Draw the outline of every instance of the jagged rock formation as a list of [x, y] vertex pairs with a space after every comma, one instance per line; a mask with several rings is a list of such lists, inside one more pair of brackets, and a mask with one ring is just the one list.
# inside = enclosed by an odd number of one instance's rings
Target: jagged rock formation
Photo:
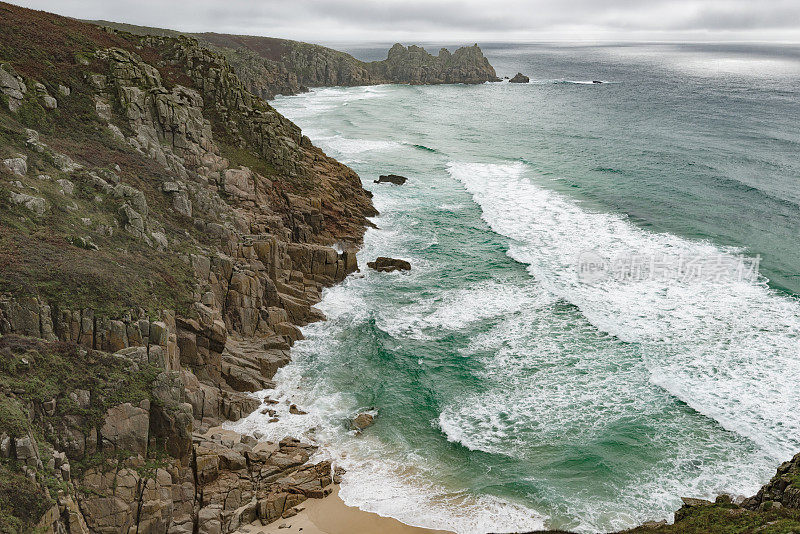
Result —
[[518, 72], [514, 77], [509, 80], [509, 83], [529, 83], [530, 80], [529, 77]]
[[186, 36], [138, 36], [108, 32], [90, 24], [0, 3], [4, 31], [0, 37], [0, 367], [0, 502], [11, 503], [0, 511], [0, 532], [25, 532], [37, 526], [45, 532], [223, 533], [259, 518], [265, 523], [291, 514], [303, 499], [325, 496], [335, 475], [329, 463], [307, 464], [313, 447], [289, 439], [273, 444], [214, 430], [225, 420], [236, 420], [260, 408], [261, 401], [248, 394], [269, 386], [277, 369], [289, 361], [289, 347], [302, 336], [297, 326], [325, 318], [314, 306], [323, 290], [357, 269], [355, 251], [374, 208], [357, 175], [313, 146], [297, 127], [247, 90], [227, 61]]
[[[204, 45], [226, 58], [252, 93], [268, 100], [278, 94], [290, 95], [306, 91], [308, 87], [331, 86], [356, 86], [389, 83], [418, 84], [483, 83], [487, 81], [499, 81], [494, 70], [478, 46], [462, 47], [452, 53], [443, 47], [437, 56], [431, 55], [421, 47], [412, 45], [407, 48], [398, 43], [390, 49], [386, 61], [362, 62], [348, 54], [322, 46], [277, 38], [210, 33], [190, 34]], [[97, 21], [103, 26], [144, 35], [178, 35], [174, 31], [102, 21]]]
[[390, 48], [387, 60], [368, 63], [368, 68], [377, 78], [396, 83], [423, 84], [444, 84], [459, 83], [476, 84], [488, 81], [499, 81], [493, 68], [483, 54], [477, 44], [470, 47], [462, 47], [452, 53], [446, 48], [440, 49], [438, 56], [432, 56], [424, 48], [412, 45], [407, 48], [398, 43]]
[[742, 507], [751, 510], [768, 510], [774, 507], [780, 507], [800, 510], [800, 454], [796, 454], [790, 461], [785, 462], [779, 467], [775, 476], [754, 496], [742, 502]]

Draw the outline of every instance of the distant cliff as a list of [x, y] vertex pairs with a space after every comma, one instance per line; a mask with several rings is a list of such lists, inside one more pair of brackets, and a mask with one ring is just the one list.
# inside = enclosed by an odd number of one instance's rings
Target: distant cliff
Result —
[[171, 32], [140, 36], [0, 2], [0, 259], [0, 534], [79, 534], [102, 533], [177, 534], [229, 534], [258, 519], [266, 524], [297, 513], [304, 500], [329, 495], [340, 474], [328, 461], [309, 461], [316, 447], [288, 437], [268, 446], [251, 436], [209, 430], [258, 410], [275, 413], [277, 401], [264, 404], [251, 393], [274, 387], [273, 375], [290, 360], [289, 347], [303, 335], [297, 327], [325, 318], [314, 306], [324, 290], [358, 269], [355, 251], [375, 210], [358, 174], [312, 145], [301, 129], [247, 90], [226, 59], [200, 45], [196, 39]]
[[386, 60], [366, 64], [367, 68], [374, 78], [393, 83], [424, 84], [440, 84], [461, 83], [476, 84], [488, 81], [499, 81], [493, 68], [477, 44], [470, 47], [462, 47], [452, 53], [446, 48], [440, 49], [438, 56], [431, 55], [424, 48], [412, 45], [407, 48], [398, 43], [392, 46]]
[[[203, 45], [226, 58], [250, 92], [268, 100], [279, 94], [288, 95], [307, 91], [309, 87], [332, 86], [355, 86], [388, 83], [418, 84], [483, 83], [487, 81], [499, 81], [493, 68], [478, 46], [462, 47], [452, 53], [443, 47], [435, 57], [421, 47], [412, 45], [407, 48], [398, 43], [390, 48], [386, 61], [363, 62], [346, 53], [322, 46], [278, 38], [209, 33], [190, 34]], [[176, 36], [180, 34], [175, 31], [102, 21], [97, 21], [102, 26], [142, 35]]]

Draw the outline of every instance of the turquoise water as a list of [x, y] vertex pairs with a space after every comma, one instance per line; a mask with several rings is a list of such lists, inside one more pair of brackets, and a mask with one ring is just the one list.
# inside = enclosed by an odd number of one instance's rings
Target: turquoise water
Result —
[[[683, 496], [710, 497], [722, 492], [750, 495], [773, 473], [777, 463], [800, 449], [800, 305], [792, 293], [798, 290], [800, 94], [800, 54], [796, 48], [755, 46], [615, 46], [496, 45], [483, 48], [500, 75], [529, 74], [533, 83], [472, 86], [328, 88], [276, 100], [275, 107], [302, 127], [315, 143], [359, 172], [381, 213], [366, 236], [359, 264], [383, 254], [410, 260], [411, 272], [384, 274], [364, 269], [325, 294], [320, 307], [330, 320], [306, 327], [289, 366], [279, 371], [273, 396], [299, 403], [309, 415], [289, 415], [287, 408], [277, 424], [256, 413], [236, 425], [242, 430], [315, 439], [346, 471], [341, 494], [347, 503], [416, 525], [466, 532], [513, 531], [545, 526], [591, 532], [629, 527], [646, 520], [669, 518]], [[587, 252], [607, 258], [621, 257], [738, 260], [740, 254], [761, 257], [761, 278], [731, 276], [709, 279], [686, 270], [633, 279], [581, 277], [579, 259]], [[376, 424], [358, 437], [347, 429], [352, 416], [366, 410], [377, 412]], [[403, 187], [371, 183], [388, 171], [410, 177]]]

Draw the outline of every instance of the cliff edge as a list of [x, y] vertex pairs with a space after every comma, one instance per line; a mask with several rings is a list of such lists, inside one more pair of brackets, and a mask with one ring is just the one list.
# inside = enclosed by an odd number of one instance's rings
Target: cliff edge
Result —
[[[235, 70], [250, 92], [265, 99], [270, 99], [279, 94], [290, 95], [307, 91], [309, 87], [332, 86], [358, 86], [388, 83], [411, 84], [449, 84], [456, 83], [477, 84], [489, 81], [500, 81], [491, 65], [477, 44], [459, 48], [454, 53], [443, 47], [435, 57], [421, 47], [413, 45], [406, 47], [398, 43], [392, 46], [384, 61], [363, 62], [346, 53], [323, 46], [279, 38], [211, 33], [197, 33], [190, 35], [204, 46], [225, 57]], [[142, 35], [174, 36], [181, 35], [176, 31], [103, 21], [94, 21], [101, 26]]]
[[295, 513], [302, 500], [328, 495], [338, 475], [329, 462], [307, 463], [315, 447], [289, 438], [273, 444], [219, 430], [220, 424], [259, 410], [270, 411], [272, 401], [250, 394], [270, 387], [276, 370], [290, 361], [289, 347], [302, 336], [298, 326], [325, 318], [314, 306], [323, 290], [357, 269], [355, 251], [375, 210], [356, 172], [323, 154], [296, 126], [247, 89], [227, 60], [185, 35], [142, 36], [108, 30], [75, 20], [0, 2], [0, 303], [0, 532], [222, 534], [259, 519], [265, 524]]

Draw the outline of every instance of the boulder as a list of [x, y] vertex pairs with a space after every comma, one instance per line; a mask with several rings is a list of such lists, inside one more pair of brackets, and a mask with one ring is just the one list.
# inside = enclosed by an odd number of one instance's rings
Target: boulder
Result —
[[385, 257], [378, 257], [375, 261], [367, 263], [367, 266], [379, 272], [391, 272], [399, 270], [406, 271], [411, 269], [411, 266], [409, 262], [404, 260]]
[[22, 155], [12, 158], [4, 159], [2, 162], [4, 167], [11, 173], [17, 176], [25, 176], [27, 173], [27, 157]]
[[350, 425], [351, 429], [360, 432], [374, 423], [374, 416], [369, 413], [359, 413], [353, 420]]
[[22, 205], [26, 208], [34, 213], [36, 217], [42, 217], [48, 209], [48, 202], [43, 198], [21, 193], [11, 192], [10, 197], [12, 202], [19, 205]]
[[529, 83], [530, 79], [528, 76], [523, 75], [523, 74], [518, 72], [514, 77], [509, 80], [509, 83]]
[[374, 180], [374, 183], [391, 183], [397, 185], [403, 185], [407, 180], [407, 178], [399, 175], [393, 174], [386, 175], [381, 175], [378, 180]]

